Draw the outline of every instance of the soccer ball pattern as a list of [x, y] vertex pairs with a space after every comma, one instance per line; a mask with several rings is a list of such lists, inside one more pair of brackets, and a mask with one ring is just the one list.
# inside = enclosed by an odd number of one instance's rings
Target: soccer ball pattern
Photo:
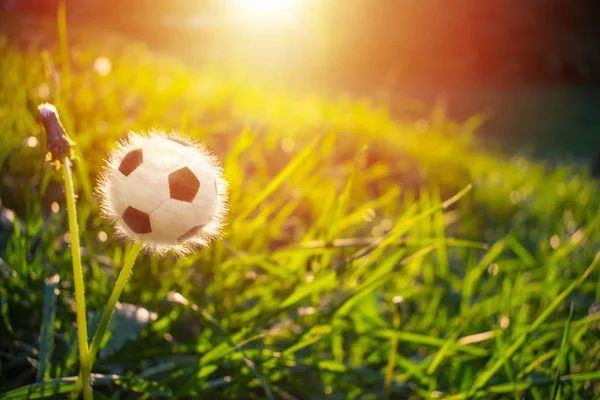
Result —
[[147, 137], [131, 134], [128, 139], [113, 156], [103, 177], [101, 187], [104, 211], [116, 222], [121, 232], [127, 236], [132, 236], [155, 248], [162, 250], [191, 241], [200, 244], [205, 244], [207, 237], [214, 235], [219, 226], [223, 208], [223, 193], [219, 193], [219, 186], [224, 186], [219, 170], [205, 150], [181, 139], [155, 133]]

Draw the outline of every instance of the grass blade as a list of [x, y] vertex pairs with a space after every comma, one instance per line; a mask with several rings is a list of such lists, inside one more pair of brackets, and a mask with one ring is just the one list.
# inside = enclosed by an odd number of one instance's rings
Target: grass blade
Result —
[[466, 315], [469, 309], [469, 305], [476, 286], [483, 273], [489, 266], [503, 251], [505, 247], [504, 241], [500, 241], [495, 243], [483, 257], [479, 263], [468, 272], [464, 280], [461, 305], [461, 314]]
[[[0, 399], [5, 400], [30, 400], [55, 396], [68, 393], [72, 391], [78, 378], [77, 376], [72, 376], [28, 385], [3, 393]], [[134, 389], [137, 389], [143, 386], [153, 389], [159, 387], [157, 383], [138, 378], [132, 378], [116, 375], [91, 374], [95, 386], [117, 384]], [[162, 393], [157, 391], [156, 393]]]
[[280, 304], [280, 309], [284, 309], [300, 301], [306, 297], [310, 295], [318, 292], [330, 286], [337, 286], [336, 275], [332, 270], [331, 272], [313, 282], [308, 283], [303, 285], [299, 287], [289, 296]]
[[560, 376], [564, 374], [568, 368], [568, 364], [569, 340], [568, 340], [570, 331], [573, 314], [573, 303], [571, 303], [569, 315], [564, 331], [558, 356], [558, 361], [557, 365], [555, 378], [552, 390], [552, 399], [561, 399], [562, 385], [560, 380]]
[[600, 253], [598, 253], [591, 264], [582, 275], [576, 280], [566, 289], [544, 310], [521, 336], [516, 340], [513, 343], [506, 352], [500, 356], [497, 360], [478, 377], [474, 384], [470, 393], [473, 394], [478, 390], [487, 384], [487, 383], [503, 365], [505, 360], [513, 356], [526, 340], [528, 335], [538, 329], [543, 323], [556, 309], [574, 289], [581, 285], [596, 268], [600, 260]]
[[260, 206], [275, 190], [285, 182], [287, 178], [299, 168], [303, 163], [307, 159], [311, 156], [319, 140], [315, 139], [301, 152], [291, 161], [288, 164], [284, 169], [280, 171], [278, 175], [259, 193], [251, 204], [237, 217], [236, 221], [243, 221], [254, 212], [256, 208]]
[[56, 296], [55, 291], [60, 280], [60, 276], [56, 274], [46, 280], [44, 286], [43, 315], [41, 328], [39, 354], [39, 360], [36, 381], [42, 382], [51, 365], [51, 360], [54, 349], [54, 331], [56, 308]]

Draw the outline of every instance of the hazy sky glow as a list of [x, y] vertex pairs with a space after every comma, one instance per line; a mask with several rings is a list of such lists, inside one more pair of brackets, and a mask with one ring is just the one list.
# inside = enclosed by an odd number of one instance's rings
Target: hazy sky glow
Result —
[[246, 23], [257, 25], [273, 25], [284, 24], [295, 18], [299, 10], [300, 0], [232, 0], [233, 11], [240, 20]]

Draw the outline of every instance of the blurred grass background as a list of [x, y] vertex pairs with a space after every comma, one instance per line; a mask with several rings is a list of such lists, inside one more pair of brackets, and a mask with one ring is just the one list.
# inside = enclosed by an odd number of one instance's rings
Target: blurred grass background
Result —
[[223, 240], [185, 259], [140, 258], [111, 325], [109, 338], [95, 365], [97, 398], [385, 398], [597, 398], [600, 394], [599, 375], [600, 277], [593, 261], [599, 249], [600, 202], [597, 185], [582, 165], [551, 162], [493, 151], [476, 132], [486, 127], [483, 114], [455, 120], [448, 116], [453, 99], [430, 106], [414, 101], [399, 102], [385, 97], [328, 96], [279, 90], [253, 80], [238, 65], [198, 68], [118, 35], [92, 27], [72, 27], [69, 32], [68, 75], [57, 42], [54, 20], [2, 18], [0, 44], [0, 180], [2, 207], [0, 238], [0, 391], [2, 398], [33, 398], [68, 392], [77, 373], [77, 350], [71, 266], [63, 190], [56, 172], [44, 162], [45, 138], [35, 110], [40, 101], [54, 102], [77, 147], [76, 172], [88, 307], [92, 330], [122, 263], [124, 249], [101, 218], [92, 190], [105, 153], [129, 130], [156, 128], [181, 130], [203, 141], [222, 159], [231, 190], [230, 216]]

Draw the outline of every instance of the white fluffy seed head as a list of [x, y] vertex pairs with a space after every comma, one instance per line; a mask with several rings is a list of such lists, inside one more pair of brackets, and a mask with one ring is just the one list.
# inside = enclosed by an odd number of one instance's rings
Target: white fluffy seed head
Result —
[[227, 186], [216, 160], [203, 146], [177, 134], [152, 131], [143, 135], [132, 132], [110, 153], [103, 171], [99, 179], [98, 192], [104, 214], [114, 224], [117, 236], [132, 241], [141, 240], [146, 250], [151, 250], [161, 255], [171, 251], [180, 254], [188, 253], [199, 247], [207, 246], [211, 240], [219, 236], [226, 210]]

